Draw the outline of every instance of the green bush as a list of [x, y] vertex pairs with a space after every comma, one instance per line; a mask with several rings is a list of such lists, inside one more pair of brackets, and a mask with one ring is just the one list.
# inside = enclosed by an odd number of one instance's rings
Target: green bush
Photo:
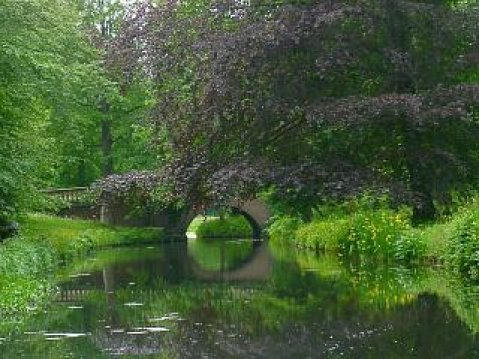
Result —
[[417, 236], [414, 232], [407, 230], [409, 231], [402, 231], [397, 237], [395, 242], [393, 246], [393, 256], [396, 261], [401, 261], [406, 262], [420, 259], [424, 257], [426, 253], [427, 247], [423, 237]]
[[296, 232], [302, 223], [298, 218], [287, 216], [286, 216], [275, 219], [269, 227], [268, 232], [270, 240], [277, 243], [294, 244], [295, 240]]
[[201, 223], [196, 230], [196, 236], [199, 238], [213, 237], [222, 238], [248, 238], [253, 236], [252, 229], [250, 225], [246, 219], [242, 216], [238, 215], [239, 216], [230, 215], [232, 216], [227, 216], [223, 219], [219, 219], [211, 220]]
[[0, 318], [2, 318], [2, 323], [21, 320], [22, 316], [33, 310], [38, 309], [46, 303], [53, 291], [53, 286], [46, 280], [36, 278], [6, 275], [0, 275]]
[[50, 246], [43, 244], [35, 244], [23, 238], [16, 237], [6, 242], [0, 246], [0, 316], [3, 322], [10, 321], [17, 321], [29, 311], [34, 309], [46, 302], [48, 296], [52, 293], [53, 287], [46, 278], [52, 274], [57, 265], [58, 261], [54, 251]]
[[345, 219], [329, 219], [331, 220], [320, 221], [316, 220], [310, 223], [305, 224], [299, 227], [295, 233], [294, 242], [299, 246], [318, 250], [335, 251], [339, 250], [339, 243], [347, 238], [349, 234], [349, 221]]
[[478, 213], [474, 210], [464, 213], [456, 221], [453, 234], [448, 243], [447, 248], [446, 261], [451, 268], [462, 275], [467, 278], [476, 280], [479, 279], [479, 219]]

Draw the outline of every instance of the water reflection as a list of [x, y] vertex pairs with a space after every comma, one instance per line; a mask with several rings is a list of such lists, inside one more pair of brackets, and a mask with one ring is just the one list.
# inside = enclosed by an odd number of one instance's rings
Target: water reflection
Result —
[[112, 357], [195, 358], [469, 358], [479, 357], [479, 347], [474, 334], [478, 327], [479, 291], [474, 287], [468, 287], [438, 269], [385, 267], [367, 268], [341, 263], [335, 256], [321, 256], [308, 252], [296, 252], [288, 248], [270, 248], [267, 243], [254, 243], [246, 241], [197, 241], [186, 244], [167, 245], [155, 248], [119, 249], [101, 252], [90, 260], [78, 263], [65, 276], [56, 299], [47, 313], [39, 315], [21, 327], [17, 333], [0, 333], [0, 346], [6, 358], [108, 358]]
[[204, 240], [191, 240], [188, 244], [188, 261], [191, 271], [196, 279], [213, 281], [265, 281], [270, 277], [272, 269], [273, 260], [266, 242], [246, 240], [227, 241], [206, 239]]

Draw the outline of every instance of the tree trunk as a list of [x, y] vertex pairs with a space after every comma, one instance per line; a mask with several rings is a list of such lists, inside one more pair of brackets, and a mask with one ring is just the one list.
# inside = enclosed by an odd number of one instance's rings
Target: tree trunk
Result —
[[[400, 126], [404, 140], [406, 167], [409, 177], [410, 189], [415, 197], [413, 205], [413, 222], [418, 223], [434, 219], [437, 213], [433, 200], [433, 196], [429, 187], [427, 177], [424, 173], [424, 169], [421, 165], [421, 135], [415, 123], [415, 119], [409, 118], [403, 118], [403, 122]], [[387, 34], [391, 48], [401, 52], [407, 53], [412, 51], [412, 34], [406, 25], [408, 20], [401, 11], [397, 0], [384, 0], [384, 5], [387, 12]], [[417, 93], [417, 86], [415, 79], [412, 75], [413, 71], [401, 71], [397, 73], [397, 78], [389, 91], [397, 93]]]
[[430, 188], [428, 186], [428, 181], [424, 173], [424, 169], [421, 165], [421, 144], [420, 135], [414, 127], [415, 126], [408, 123], [404, 126], [405, 149], [406, 165], [409, 177], [410, 189], [413, 193], [414, 197], [413, 210], [413, 223], [419, 223], [435, 219], [437, 214]]
[[[109, 114], [110, 110], [110, 106], [107, 100], [103, 98], [100, 104], [100, 109], [103, 115], [101, 123], [101, 138], [102, 160], [102, 175], [105, 177], [112, 174], [114, 169], [113, 166], [113, 157], [112, 148], [113, 144], [112, 129], [112, 122]], [[100, 22], [102, 38], [107, 40], [111, 35], [111, 22], [108, 17], [104, 17]], [[100, 0], [98, 4], [101, 11], [108, 8], [111, 3]]]
[[112, 125], [111, 121], [107, 116], [107, 114], [103, 114], [105, 115], [103, 119], [101, 124], [102, 128], [101, 135], [102, 162], [102, 173], [103, 177], [105, 177], [112, 174], [114, 169], [113, 164], [113, 154], [112, 148], [113, 144], [112, 129]]

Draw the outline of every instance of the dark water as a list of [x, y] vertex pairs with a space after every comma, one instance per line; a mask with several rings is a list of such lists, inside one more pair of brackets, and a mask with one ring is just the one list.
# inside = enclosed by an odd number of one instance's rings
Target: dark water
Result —
[[267, 243], [244, 241], [213, 242], [196, 240], [188, 243], [151, 247], [118, 249], [100, 252], [94, 257], [75, 264], [63, 277], [57, 297], [47, 311], [18, 326], [17, 333], [0, 334], [0, 358], [107, 358], [116, 357], [139, 358], [479, 358], [479, 343], [474, 333], [479, 329], [479, 289], [461, 283], [438, 268], [360, 267], [339, 262], [337, 258], [271, 247]]

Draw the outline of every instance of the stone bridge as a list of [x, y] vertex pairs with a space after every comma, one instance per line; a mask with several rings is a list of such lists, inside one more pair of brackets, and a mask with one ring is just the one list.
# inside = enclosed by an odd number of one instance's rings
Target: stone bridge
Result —
[[[168, 234], [175, 236], [184, 236], [189, 225], [196, 216], [202, 214], [205, 210], [195, 209], [191, 206], [181, 210], [173, 209], [156, 210], [140, 208], [140, 211], [132, 211], [128, 203], [117, 202], [111, 203], [105, 201], [100, 203], [93, 203], [88, 201], [88, 188], [84, 187], [79, 187], [75, 188], [53, 189], [43, 191], [50, 196], [69, 204], [61, 213], [66, 216], [87, 219], [95, 219], [112, 225], [138, 227], [164, 227]], [[263, 233], [271, 214], [269, 209], [265, 202], [256, 198], [246, 201], [232, 200], [227, 206], [234, 213], [242, 215], [249, 223], [253, 231], [253, 238], [260, 238]]]
[[[195, 217], [204, 213], [204, 210], [199, 209], [195, 209], [191, 206], [182, 210], [178, 210], [168, 209], [160, 211], [152, 211], [135, 217], [127, 207], [117, 203], [113, 204], [103, 203], [100, 208], [101, 212], [100, 218], [103, 222], [115, 225], [158, 227], [165, 228], [170, 235], [177, 235], [184, 236], [189, 225]], [[261, 238], [270, 216], [270, 212], [266, 204], [261, 199], [252, 199], [247, 201], [241, 201], [233, 200], [227, 206], [233, 213], [242, 215], [248, 221], [253, 231], [253, 238]]]

